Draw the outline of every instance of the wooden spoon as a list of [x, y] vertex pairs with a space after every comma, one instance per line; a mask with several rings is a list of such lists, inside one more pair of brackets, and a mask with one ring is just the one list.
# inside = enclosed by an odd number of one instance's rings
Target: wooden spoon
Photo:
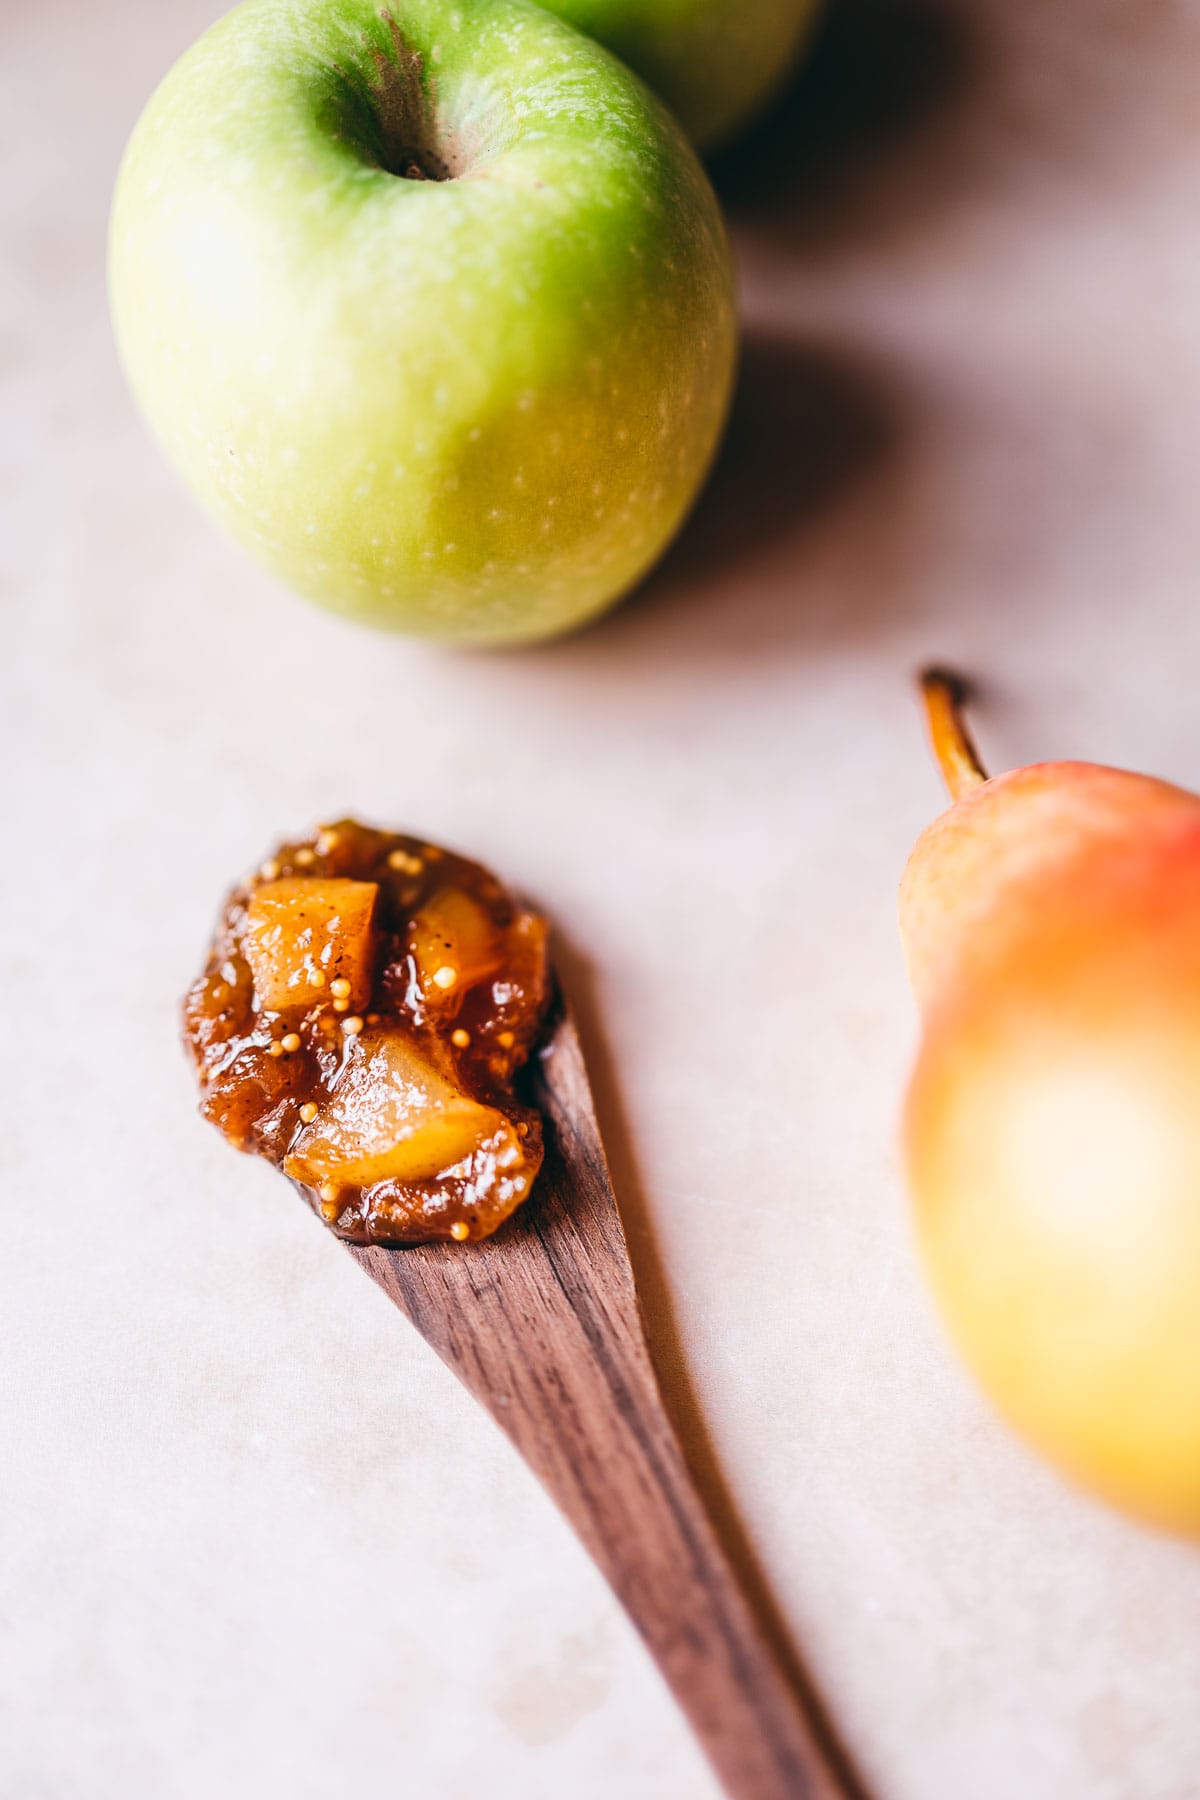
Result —
[[605, 1159], [577, 1030], [560, 1001], [534, 1080], [547, 1125], [547, 1158], [531, 1199], [497, 1236], [474, 1245], [346, 1246], [508, 1435], [575, 1529], [643, 1638], [733, 1800], [843, 1800], [855, 1791], [812, 1706], [794, 1687], [723, 1551], [684, 1461], [651, 1365], [626, 1244]]

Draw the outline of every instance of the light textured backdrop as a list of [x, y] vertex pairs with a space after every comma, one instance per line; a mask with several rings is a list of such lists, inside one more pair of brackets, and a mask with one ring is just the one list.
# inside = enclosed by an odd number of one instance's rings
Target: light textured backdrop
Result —
[[115, 368], [102, 294], [105, 209], [121, 144], [154, 80], [217, 10], [210, 0], [6, 0], [0, 12], [0, 581], [6, 613], [0, 1067], [3, 1253], [0, 1257], [0, 1791], [10, 1800], [609, 1800], [713, 1800], [713, 1785], [653, 1670], [580, 1551], [496, 1432], [270, 1170], [235, 1156], [196, 1119], [174, 1019], [225, 881], [281, 832], [348, 809], [459, 844], [541, 899], [568, 936], [601, 1079], [601, 1104], [664, 1359], [686, 1373], [738, 1509], [788, 1621], [879, 1800], [1192, 1800], [1200, 1766], [1200, 1563], [1066, 1492], [994, 1423], [947, 1353], [915, 1270], [893, 1140], [914, 1026], [893, 928], [894, 884], [911, 838], [941, 802], [907, 679], [919, 658], [955, 658], [991, 686], [978, 734], [995, 764], [1077, 753], [1200, 782], [1200, 507], [1200, 10], [1188, 4], [843, 1], [789, 112], [726, 166], [749, 328], [744, 386], [727, 454], [699, 517], [647, 591], [593, 633], [544, 652], [456, 658], [368, 636], [290, 601], [209, 530], [146, 441]]

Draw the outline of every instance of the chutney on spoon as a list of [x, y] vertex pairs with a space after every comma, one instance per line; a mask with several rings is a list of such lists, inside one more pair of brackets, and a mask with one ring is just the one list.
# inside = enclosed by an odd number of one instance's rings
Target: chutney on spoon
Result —
[[539, 1112], [519, 1099], [513, 1084], [539, 1038], [549, 990], [545, 921], [519, 903], [483, 866], [432, 844], [346, 820], [280, 846], [226, 901], [204, 972], [184, 1002], [184, 1033], [201, 1081], [201, 1111], [237, 1147], [266, 1157], [294, 1181], [337, 1235], [355, 1242], [398, 1244], [487, 1237], [526, 1199], [542, 1161]]

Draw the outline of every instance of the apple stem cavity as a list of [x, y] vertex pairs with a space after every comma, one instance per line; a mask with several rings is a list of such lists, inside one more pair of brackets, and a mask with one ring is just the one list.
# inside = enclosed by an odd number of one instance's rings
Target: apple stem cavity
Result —
[[951, 798], [956, 801], [987, 781], [989, 777], [963, 719], [962, 710], [970, 698], [970, 688], [965, 680], [953, 672], [939, 667], [929, 667], [920, 674], [919, 681], [929, 734], [936, 759]]
[[372, 65], [365, 81], [365, 93], [356, 72], [339, 65], [338, 72], [366, 105], [374, 159], [389, 173], [404, 180], [445, 182], [454, 179], [459, 172], [452, 151], [438, 143], [436, 112], [427, 88], [425, 63], [420, 51], [408, 42], [392, 14], [384, 8], [378, 18], [387, 35], [386, 44], [364, 44], [364, 62]]

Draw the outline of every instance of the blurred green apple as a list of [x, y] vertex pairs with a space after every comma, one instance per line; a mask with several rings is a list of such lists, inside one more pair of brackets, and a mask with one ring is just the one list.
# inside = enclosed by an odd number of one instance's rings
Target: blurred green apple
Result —
[[818, 11], [818, 0], [542, 0], [549, 9], [606, 45], [638, 72], [668, 103], [700, 147], [712, 150], [734, 134], [777, 93], [793, 67]]
[[210, 30], [165, 78], [135, 130], [119, 176], [110, 229], [110, 291], [120, 352], [135, 394], [164, 448], [207, 507], [263, 561], [303, 594], [371, 623], [459, 642], [504, 643], [553, 635], [606, 608], [641, 577], [676, 531], [708, 469], [727, 408], [737, 345], [731, 256], [716, 201], [692, 150], [667, 112], [611, 54], [529, 0], [361, 0], [248, 0]]

